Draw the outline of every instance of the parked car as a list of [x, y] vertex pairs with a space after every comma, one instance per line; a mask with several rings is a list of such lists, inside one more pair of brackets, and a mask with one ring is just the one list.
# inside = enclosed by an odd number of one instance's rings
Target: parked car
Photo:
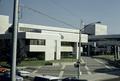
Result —
[[26, 71], [21, 70], [23, 71], [18, 71], [17, 75], [18, 74], [20, 76], [24, 77], [28, 77], [30, 74], [30, 72]]
[[1, 67], [0, 65], [0, 73], [3, 73], [7, 71], [7, 68]]
[[47, 76], [40, 75], [36, 75], [38, 76], [34, 76], [36, 77], [32, 80], [35, 81], [62, 81], [59, 77], [49, 76], [45, 75]]
[[[10, 72], [5, 72], [4, 74], [0, 75], [0, 81], [12, 81], [10, 79], [11, 75], [10, 77]], [[16, 75], [16, 81], [23, 81], [23, 77]]]

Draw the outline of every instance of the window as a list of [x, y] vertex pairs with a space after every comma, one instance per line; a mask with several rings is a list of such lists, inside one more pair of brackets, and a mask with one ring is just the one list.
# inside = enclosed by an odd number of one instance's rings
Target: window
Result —
[[30, 43], [29, 41], [30, 45], [45, 45], [45, 40], [43, 39], [30, 39]]
[[72, 42], [61, 42], [61, 46], [73, 46], [75, 44]]
[[20, 31], [30, 32], [34, 32], [41, 33], [41, 29], [36, 29], [30, 28], [20, 27]]

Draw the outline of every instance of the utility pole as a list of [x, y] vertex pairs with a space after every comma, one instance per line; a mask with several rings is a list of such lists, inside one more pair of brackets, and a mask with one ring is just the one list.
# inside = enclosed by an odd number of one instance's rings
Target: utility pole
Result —
[[83, 26], [83, 21], [81, 20], [79, 32], [79, 52], [77, 64], [78, 64], [78, 79], [80, 79], [80, 75], [81, 75], [80, 71], [80, 67], [81, 57], [81, 31], [84, 27], [83, 28], [84, 24]]
[[12, 38], [12, 64], [11, 68], [12, 66], [12, 70], [11, 73], [12, 71], [11, 75], [11, 79], [12, 81], [16, 81], [16, 64], [17, 50], [17, 39], [18, 25], [18, 12], [19, 0], [14, 0], [14, 4], [13, 17], [13, 22], [12, 27], [13, 25]]

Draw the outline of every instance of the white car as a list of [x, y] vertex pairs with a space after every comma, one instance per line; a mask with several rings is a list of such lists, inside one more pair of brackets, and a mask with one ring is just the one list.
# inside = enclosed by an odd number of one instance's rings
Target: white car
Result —
[[23, 77], [28, 77], [30, 74], [30, 72], [26, 71], [18, 71], [18, 75], [22, 76]]
[[36, 75], [33, 81], [60, 81], [62, 80], [58, 77], [51, 76], [45, 75], [46, 76], [41, 75], [37, 75], [37, 77]]

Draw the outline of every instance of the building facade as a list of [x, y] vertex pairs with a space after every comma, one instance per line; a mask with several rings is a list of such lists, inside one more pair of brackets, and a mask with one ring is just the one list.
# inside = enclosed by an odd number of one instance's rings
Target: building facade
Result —
[[[18, 30], [18, 40], [20, 45], [19, 49], [20, 47], [22, 53], [27, 53], [27, 56], [31, 57], [38, 56], [39, 58], [47, 61], [48, 60], [59, 60], [66, 57], [69, 58], [69, 57], [73, 57], [78, 59], [78, 52], [79, 34], [79, 30], [75, 29], [63, 28], [47, 26], [38, 25], [28, 24], [19, 23]], [[9, 24], [9, 18], [8, 16], [4, 16], [0, 15], [0, 27], [2, 24], [3, 29], [0, 30], [1, 34], [0, 35], [0, 39], [4, 41], [4, 40], [11, 39], [11, 35], [12, 27], [8, 27], [12, 25]], [[87, 43], [88, 41], [88, 35], [86, 34], [81, 34], [81, 43]], [[82, 50], [81, 51], [84, 49], [81, 47]], [[4, 24], [1, 23], [4, 22]]]
[[115, 60], [116, 59], [120, 59], [120, 34], [111, 34], [113, 35], [107, 34], [107, 25], [104, 25], [100, 22], [94, 22], [96, 23], [92, 23], [85, 26], [84, 33], [90, 34], [88, 36], [88, 45], [87, 43], [88, 47], [88, 50], [91, 55], [108, 54], [110, 54], [114, 55]]

